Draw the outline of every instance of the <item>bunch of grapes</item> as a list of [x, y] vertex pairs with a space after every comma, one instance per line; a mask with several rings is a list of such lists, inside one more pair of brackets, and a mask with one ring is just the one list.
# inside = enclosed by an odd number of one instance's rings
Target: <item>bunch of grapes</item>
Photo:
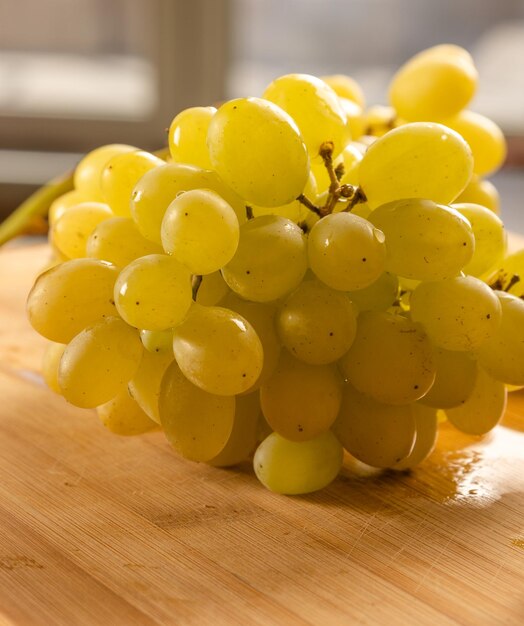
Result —
[[103, 423], [116, 434], [135, 435], [160, 427], [175, 450], [189, 460], [230, 467], [252, 458], [256, 475], [267, 488], [285, 494], [307, 493], [328, 486], [342, 467], [344, 449], [363, 463], [379, 468], [409, 469], [426, 459], [434, 447], [439, 421], [446, 419], [465, 433], [481, 435], [493, 428], [503, 416], [508, 388], [524, 386], [524, 287], [517, 277], [524, 269], [524, 253], [506, 257], [506, 239], [494, 186], [482, 177], [498, 168], [506, 157], [502, 131], [490, 120], [465, 108], [474, 94], [478, 75], [468, 52], [446, 44], [419, 53], [397, 72], [390, 85], [390, 106], [366, 109], [361, 88], [348, 76], [285, 75], [272, 82], [260, 97], [234, 99], [218, 107], [191, 107], [175, 117], [169, 130], [169, 155], [164, 159], [128, 145], [106, 145], [88, 154], [75, 169], [74, 190], [57, 199], [50, 209], [50, 241], [57, 262], [37, 278], [28, 300], [28, 315], [34, 328], [50, 341], [43, 367], [48, 385], [77, 407], [96, 408]]

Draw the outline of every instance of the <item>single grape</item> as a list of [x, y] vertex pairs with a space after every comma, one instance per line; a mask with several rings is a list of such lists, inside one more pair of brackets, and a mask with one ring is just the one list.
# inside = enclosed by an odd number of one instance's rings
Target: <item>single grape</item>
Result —
[[347, 124], [348, 134], [353, 140], [357, 140], [364, 135], [366, 128], [364, 113], [361, 106], [348, 99], [339, 97], [339, 101], [347, 119]]
[[53, 225], [50, 232], [50, 237], [53, 243], [64, 256], [68, 258], [81, 258], [87, 256], [87, 251], [86, 251], [88, 239], [97, 226], [106, 220], [113, 217], [113, 215], [108, 205], [96, 202], [85, 202], [78, 205], [71, 207], [61, 215]]
[[472, 203], [481, 205], [489, 209], [498, 215], [500, 212], [500, 196], [495, 186], [490, 181], [482, 179], [473, 175], [470, 181], [464, 190], [455, 200], [456, 203]]
[[159, 399], [159, 411], [162, 428], [169, 442], [179, 454], [188, 459], [205, 463], [216, 457], [225, 447], [232, 433], [235, 414], [235, 398], [231, 396], [216, 395], [209, 393], [194, 385], [187, 379], [175, 361], [168, 367], [163, 377]]
[[348, 292], [348, 296], [359, 311], [384, 311], [394, 304], [399, 295], [399, 279], [392, 273], [384, 272], [380, 277], [368, 286], [362, 289]]
[[308, 241], [308, 254], [310, 267], [318, 278], [331, 288], [346, 291], [358, 290], [366, 287], [378, 279], [385, 269], [386, 249], [384, 234], [366, 220], [349, 213], [335, 213], [327, 216], [317, 222], [310, 231]]
[[259, 337], [249, 322], [239, 314], [221, 307], [206, 307], [194, 304], [183, 322], [174, 329], [173, 340], [173, 349], [175, 357], [182, 372], [192, 383], [210, 393], [221, 395], [236, 395], [246, 391], [256, 382], [262, 370], [263, 362], [263, 349]]
[[116, 281], [114, 289], [114, 298], [118, 312], [125, 321], [136, 328], [150, 330], [163, 330], [174, 327], [182, 321], [186, 315], [192, 302], [192, 295], [189, 271], [174, 259], [166, 255], [153, 254], [137, 259], [124, 268], [120, 273]]
[[431, 344], [420, 326], [402, 316], [381, 312], [366, 312], [359, 315], [356, 337], [351, 347], [341, 360], [340, 365], [342, 373], [357, 390], [368, 395], [378, 401], [388, 404], [407, 404], [415, 401], [424, 396], [432, 386], [435, 379], [435, 366], [433, 360]]
[[230, 261], [238, 247], [239, 235], [239, 223], [233, 208], [215, 192], [201, 189], [188, 191], [181, 194], [168, 206], [161, 225], [161, 239], [165, 251], [195, 274], [208, 274], [217, 271]]
[[92, 201], [104, 202], [104, 195], [101, 186], [101, 175], [104, 168], [108, 161], [113, 157], [119, 154], [123, 154], [136, 151], [138, 148], [128, 145], [122, 144], [109, 144], [95, 149], [84, 156], [77, 166], [74, 173], [74, 186], [76, 190], [85, 195]]
[[415, 444], [410, 454], [399, 462], [392, 466], [393, 469], [401, 471], [411, 469], [417, 466], [429, 456], [435, 447], [438, 433], [438, 419], [436, 410], [414, 403], [411, 407], [415, 422], [416, 432]]
[[56, 393], [60, 394], [62, 393], [58, 382], [58, 369], [61, 357], [67, 345], [60, 343], [51, 342], [47, 344], [42, 361], [42, 374], [45, 382], [50, 389]]
[[343, 449], [336, 437], [329, 430], [315, 438], [302, 442], [289, 441], [277, 433], [270, 434], [259, 446], [256, 451], [253, 462], [254, 469], [258, 479], [265, 487], [274, 492], [289, 495], [294, 495], [310, 493], [322, 489], [331, 483], [337, 476], [342, 466], [343, 458]]
[[221, 272], [217, 271], [203, 276], [196, 297], [196, 303], [206, 306], [212, 306], [218, 304], [230, 291], [228, 286], [222, 276]]
[[417, 402], [430, 407], [447, 409], [460, 405], [470, 396], [477, 378], [477, 365], [472, 355], [466, 352], [446, 350], [441, 348], [434, 348], [433, 359], [436, 371], [435, 382], [425, 396]]
[[79, 333], [67, 346], [60, 361], [58, 376], [58, 383], [66, 400], [77, 407], [92, 408], [101, 405], [115, 397], [126, 385], [138, 368], [143, 350], [137, 331], [118, 318], [109, 317]]
[[138, 369], [128, 384], [129, 391], [133, 398], [146, 414], [155, 422], [160, 423], [159, 408], [159, 398], [162, 379], [167, 369], [174, 359], [172, 348], [170, 352], [151, 352], [144, 349]]
[[216, 107], [192, 107], [184, 110], [175, 117], [171, 123], [168, 136], [170, 153], [172, 158], [175, 162], [194, 165], [208, 170], [212, 168], [206, 141], [210, 122], [216, 111]]
[[72, 190], [62, 195], [53, 202], [49, 208], [48, 219], [50, 227], [52, 228], [59, 218], [70, 208], [82, 203], [91, 201], [91, 199], [84, 193], [77, 190]]
[[159, 426], [148, 417], [132, 397], [129, 393], [128, 389], [124, 388], [110, 401], [97, 407], [97, 413], [104, 426], [114, 434], [125, 436], [136, 436], [150, 431], [155, 429]]
[[160, 354], [160, 353], [173, 355], [173, 330], [171, 329], [157, 331], [153, 330], [140, 330], [140, 338], [145, 349], [150, 352]]
[[455, 199], [465, 188], [471, 178], [473, 166], [473, 158], [470, 147], [458, 133], [440, 124], [419, 122], [403, 125], [386, 133], [368, 148], [359, 166], [359, 181], [370, 207], [375, 208], [385, 203], [408, 198], [419, 198], [428, 199], [441, 204], [447, 204]]
[[118, 275], [118, 269], [111, 264], [93, 259], [74, 259], [60, 264], [41, 274], [36, 281], [27, 299], [27, 312], [29, 320], [34, 329], [46, 338], [59, 343], [67, 343], [84, 328], [116, 313], [113, 292], [115, 281]]
[[496, 333], [501, 321], [501, 306], [497, 297], [484, 282], [471, 276], [460, 276], [446, 280], [422, 283], [410, 294], [411, 318], [422, 325], [431, 340], [436, 346], [449, 350], [470, 351], [478, 349], [482, 344]]
[[341, 74], [336, 74], [334, 75], [330, 75], [322, 76], [321, 79], [332, 88], [339, 97], [347, 99], [355, 103], [363, 109], [365, 106], [365, 97], [362, 89], [356, 80], [349, 76]]

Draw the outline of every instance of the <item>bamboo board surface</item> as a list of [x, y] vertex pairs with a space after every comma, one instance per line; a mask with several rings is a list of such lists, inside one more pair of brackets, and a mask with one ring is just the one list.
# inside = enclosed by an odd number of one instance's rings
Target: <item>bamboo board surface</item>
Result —
[[183, 461], [172, 452], [160, 432], [133, 439], [119, 438], [104, 430], [93, 412], [74, 408], [42, 386], [38, 370], [44, 343], [29, 327], [24, 314], [25, 296], [36, 273], [45, 262], [46, 250], [42, 245], [6, 247], [0, 254], [0, 622], [1, 626], [50, 625], [306, 625], [515, 625], [524, 623], [524, 394], [512, 394], [504, 424], [484, 440], [460, 435], [449, 427], [442, 428], [436, 452], [411, 475], [369, 474], [348, 462], [341, 476], [325, 491], [310, 496], [288, 498], [267, 492], [245, 468], [232, 472]]

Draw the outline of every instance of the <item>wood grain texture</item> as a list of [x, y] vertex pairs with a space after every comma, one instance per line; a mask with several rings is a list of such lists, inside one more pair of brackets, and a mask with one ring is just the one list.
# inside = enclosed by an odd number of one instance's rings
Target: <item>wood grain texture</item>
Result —
[[183, 461], [173, 453], [160, 432], [129, 440], [106, 432], [93, 412], [74, 408], [44, 387], [37, 373], [44, 343], [28, 326], [24, 312], [25, 296], [37, 269], [45, 263], [44, 247], [7, 247], [0, 256], [0, 625], [41, 625], [307, 625], [521, 625], [524, 618], [524, 395], [512, 394], [504, 425], [484, 439], [464, 436], [447, 426], [442, 429], [437, 450], [420, 468], [409, 474], [369, 473], [348, 459], [342, 475], [325, 491], [310, 496], [289, 498], [272, 494], [259, 485], [247, 465], [234, 472]]

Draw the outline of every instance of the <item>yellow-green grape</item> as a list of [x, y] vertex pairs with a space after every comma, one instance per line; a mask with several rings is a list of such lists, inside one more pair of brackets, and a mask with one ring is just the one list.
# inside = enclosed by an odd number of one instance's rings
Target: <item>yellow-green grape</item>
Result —
[[194, 165], [208, 170], [212, 168], [206, 141], [210, 122], [217, 110], [214, 106], [207, 107], [192, 107], [184, 110], [175, 117], [171, 123], [169, 130], [169, 148], [171, 156], [175, 162]]
[[341, 370], [346, 379], [359, 391], [368, 395], [378, 401], [388, 404], [407, 404], [415, 401], [427, 394], [435, 379], [435, 369], [430, 342], [420, 326], [402, 316], [381, 312], [366, 312], [359, 315], [356, 337], [350, 349], [340, 361]]
[[468, 434], [475, 435], [483, 435], [493, 429], [500, 421], [505, 411], [507, 399], [507, 391], [503, 383], [495, 380], [479, 367], [477, 379], [472, 392], [467, 400], [459, 406], [445, 411], [447, 418], [456, 428]]
[[359, 181], [369, 205], [373, 208], [392, 201], [410, 198], [425, 198], [443, 204], [451, 203], [464, 189], [472, 176], [473, 158], [470, 147], [458, 133], [440, 124], [419, 122], [404, 125], [390, 131], [371, 145], [366, 152], [359, 166]]
[[60, 394], [62, 393], [58, 382], [58, 368], [60, 360], [67, 345], [60, 343], [50, 342], [46, 347], [42, 362], [42, 373], [44, 380], [49, 388], [56, 393]]
[[441, 348], [434, 348], [433, 359], [436, 370], [435, 382], [426, 395], [419, 400], [421, 404], [436, 408], [451, 408], [459, 405], [467, 400], [473, 389], [477, 375], [477, 364], [472, 355], [466, 352], [445, 350]]
[[105, 202], [109, 205], [115, 215], [130, 217], [130, 207], [131, 195], [136, 184], [144, 174], [153, 169], [165, 164], [165, 161], [148, 152], [138, 150], [113, 156], [106, 164], [101, 174], [101, 187]]
[[360, 203], [358, 203], [351, 211], [352, 214], [367, 220], [369, 217], [372, 211], [368, 204], [364, 202]]
[[358, 173], [359, 165], [362, 160], [363, 156], [362, 152], [358, 148], [355, 143], [349, 143], [344, 150], [341, 155], [344, 167], [344, 174], [341, 179], [340, 183], [345, 184], [358, 185], [359, 177]]
[[109, 317], [98, 323], [85, 329], [73, 338], [66, 348], [60, 361], [58, 376], [58, 383], [66, 400], [78, 407], [93, 408], [111, 400], [123, 389], [135, 373], [139, 365], [143, 350], [137, 331], [117, 317]]
[[449, 350], [470, 351], [475, 350], [496, 333], [501, 321], [501, 306], [496, 295], [483, 281], [471, 276], [459, 276], [448, 280], [421, 283], [412, 293], [410, 298], [411, 318], [422, 325], [433, 343], [437, 346]]
[[201, 189], [188, 191], [181, 194], [169, 205], [164, 216], [161, 227], [161, 237], [164, 250], [174, 258], [189, 269], [191, 273], [202, 275], [217, 271], [231, 260], [237, 248], [239, 239], [239, 223], [233, 208], [215, 192]]
[[128, 387], [132, 396], [146, 414], [155, 422], [160, 423], [159, 408], [158, 409], [161, 384], [165, 372], [174, 359], [173, 353], [171, 347], [171, 352], [154, 352], [144, 351], [138, 368], [132, 379], [129, 382]]
[[500, 325], [493, 335], [479, 348], [478, 355], [479, 362], [489, 375], [498, 380], [510, 385], [519, 386], [524, 385], [524, 301], [520, 298], [498, 291], [496, 294], [501, 304], [502, 316]]
[[164, 252], [160, 246], [146, 239], [142, 236], [133, 220], [125, 217], [113, 217], [100, 222], [92, 232], [87, 240], [86, 249], [86, 256], [110, 262], [118, 267], [123, 268], [134, 260], [140, 257]]
[[417, 404], [411, 406], [415, 421], [416, 433], [415, 444], [410, 454], [398, 463], [392, 466], [393, 469], [401, 471], [411, 469], [415, 467], [425, 460], [432, 452], [436, 443], [438, 432], [438, 425], [437, 410]]
[[125, 321], [136, 328], [150, 330], [163, 330], [174, 327], [182, 321], [186, 315], [192, 302], [192, 291], [189, 271], [176, 260], [166, 255], [154, 254], [139, 258], [127, 265], [120, 273], [114, 286], [114, 298], [118, 312]]
[[53, 202], [49, 208], [48, 218], [51, 228], [56, 222], [68, 209], [81, 203], [90, 201], [90, 198], [85, 194], [75, 189], [64, 194], [55, 200]]
[[501, 167], [506, 157], [507, 151], [506, 141], [502, 132], [498, 125], [487, 117], [469, 110], [462, 110], [455, 117], [445, 120], [444, 124], [456, 131], [464, 138], [472, 150], [474, 161], [473, 170], [476, 175], [483, 176], [492, 173]]
[[218, 304], [230, 291], [228, 286], [222, 276], [221, 272], [217, 271], [203, 276], [196, 297], [196, 303], [206, 306], [212, 306]]
[[93, 202], [85, 202], [78, 205], [71, 207], [60, 216], [60, 217], [53, 225], [50, 232], [50, 237], [53, 243], [63, 255], [71, 259], [76, 258], [81, 258], [87, 256], [87, 242], [89, 237], [98, 225], [113, 216], [109, 206], [103, 203]]
[[310, 267], [318, 278], [332, 288], [345, 291], [357, 290], [366, 287], [378, 279], [385, 269], [386, 249], [384, 234], [363, 218], [347, 213], [335, 213], [327, 216], [317, 222], [310, 231], [308, 241], [308, 254]]
[[300, 227], [284, 217], [267, 215], [252, 219], [241, 225], [239, 245], [233, 258], [222, 270], [223, 276], [230, 289], [244, 298], [259, 302], [268, 302], [284, 296], [298, 286], [306, 272], [307, 266], [306, 240]]
[[216, 457], [226, 445], [232, 433], [235, 415], [235, 398], [231, 396], [216, 395], [209, 393], [194, 385], [187, 379], [174, 360], [165, 372], [162, 382], [159, 400], [159, 411], [162, 428], [169, 442], [179, 454], [188, 459], [205, 463]]
[[236, 403], [234, 421], [231, 434], [225, 446], [220, 453], [209, 461], [210, 464], [217, 467], [231, 467], [249, 459], [257, 445], [257, 438], [260, 413], [260, 406], [258, 393], [254, 392], [244, 396], [236, 397]]
[[506, 251], [506, 234], [503, 223], [494, 212], [481, 205], [469, 203], [454, 204], [453, 208], [463, 215], [471, 225], [475, 241], [474, 253], [471, 259], [463, 268], [464, 273], [479, 277], [500, 265]]
[[259, 337], [249, 322], [238, 313], [221, 307], [205, 307], [194, 303], [185, 320], [174, 329], [173, 342], [173, 352], [182, 372], [192, 383], [210, 393], [221, 395], [236, 395], [246, 391], [256, 382], [262, 370], [263, 362], [263, 349]]
[[161, 245], [161, 226], [163, 218], [168, 206], [181, 192], [196, 189], [207, 189], [218, 193], [234, 210], [241, 224], [245, 219], [245, 205], [242, 199], [222, 182], [215, 172], [201, 169], [194, 166], [175, 163], [168, 164], [155, 168], [146, 173], [137, 183], [132, 193], [131, 200], [131, 214], [143, 236], [152, 241]]
[[469, 222], [461, 213], [449, 207], [438, 205], [430, 200], [413, 198], [389, 203], [381, 206], [371, 213], [368, 220], [385, 234], [387, 253], [385, 269], [390, 272], [406, 278], [421, 280], [439, 280], [454, 276], [471, 260], [475, 247], [475, 241], [473, 231]]
[[416, 55], [400, 68], [393, 77], [389, 89], [389, 99], [399, 116], [409, 121], [440, 120], [454, 115], [468, 105], [476, 90], [478, 75], [472, 60], [466, 50], [461, 53], [436, 46]]
[[230, 101], [221, 106], [210, 122], [207, 140], [211, 162], [221, 179], [247, 202], [260, 206], [275, 207], [287, 204], [297, 197], [304, 188], [308, 175], [308, 157], [306, 148], [296, 125], [286, 112], [269, 101], [257, 98], [245, 98]]
[[407, 457], [413, 449], [416, 436], [416, 425], [411, 406], [407, 404], [398, 406], [381, 403], [359, 392], [350, 385], [346, 385], [344, 389], [340, 411], [333, 428], [333, 432], [347, 451], [360, 461], [374, 467], [383, 468], [391, 467]]
[[101, 186], [101, 175], [104, 168], [108, 161], [113, 157], [117, 155], [138, 150], [136, 147], [123, 144], [109, 144], [95, 149], [84, 156], [77, 166], [74, 173], [74, 186], [76, 190], [87, 195], [90, 200], [104, 202], [104, 195]]
[[490, 277], [489, 282], [497, 289], [505, 291], [517, 297], [524, 297], [524, 248], [507, 256], [502, 262], [498, 270]]
[[124, 388], [113, 399], [97, 408], [97, 413], [104, 426], [114, 434], [125, 436], [134, 436], [143, 434], [159, 427], [153, 420], [151, 420], [135, 401], [129, 393], [128, 389]]
[[283, 350], [279, 362], [272, 376], [260, 389], [261, 410], [272, 429], [288, 439], [295, 441], [305, 441], [313, 438], [329, 429], [336, 418], [340, 406], [342, 391], [342, 381], [336, 367], [332, 365], [311, 365], [298, 360]]
[[173, 355], [173, 331], [171, 329], [157, 331], [153, 330], [140, 330], [140, 338], [145, 349], [152, 353], [160, 353]]
[[399, 293], [399, 282], [397, 276], [388, 272], [384, 272], [380, 277], [368, 286], [362, 289], [348, 292], [348, 296], [359, 311], [384, 311], [394, 304], [398, 297]]
[[262, 344], [264, 357], [262, 370], [258, 378], [253, 385], [248, 391], [258, 389], [272, 374], [278, 362], [280, 356], [281, 346], [276, 330], [274, 321], [276, 312], [276, 307], [272, 304], [253, 302], [242, 299], [230, 291], [220, 304], [224, 307], [238, 313], [248, 321], [254, 329], [258, 336]]
[[260, 482], [268, 489], [274, 492], [287, 495], [296, 495], [309, 493], [320, 490], [329, 485], [337, 476], [342, 466], [343, 460], [343, 448], [331, 431], [327, 431], [316, 438], [301, 442], [289, 441], [277, 433], [271, 434], [260, 444], [255, 453], [253, 463], [255, 473]]
[[495, 186], [490, 181], [482, 179], [474, 175], [464, 190], [454, 201], [458, 203], [474, 203], [486, 207], [498, 215], [500, 212], [500, 196]]
[[277, 329], [283, 345], [298, 359], [311, 364], [326, 364], [338, 360], [349, 348], [355, 337], [357, 322], [357, 311], [350, 299], [342, 292], [333, 290], [316, 280], [308, 280], [303, 282], [286, 300], [281, 307], [276, 318]]
[[106, 317], [117, 315], [112, 291], [119, 271], [116, 267], [108, 263], [93, 259], [74, 259], [55, 266], [38, 277], [28, 297], [27, 310], [29, 320], [34, 329], [46, 338], [59, 343], [67, 343], [84, 328]]
[[349, 76], [341, 74], [322, 76], [321, 79], [333, 89], [338, 96], [349, 100], [355, 103], [362, 108], [365, 106], [365, 98], [363, 90], [356, 80]]
[[365, 111], [363, 117], [364, 128], [363, 137], [358, 138], [359, 141], [366, 141], [368, 146], [373, 143], [375, 138], [380, 137], [396, 127], [397, 113], [392, 107], [379, 105], [374, 105]]
[[[298, 223], [304, 220], [310, 212], [302, 203], [295, 199], [288, 204], [277, 207], [262, 207], [251, 205], [251, 209], [254, 217], [258, 217], [264, 215], [275, 215], [289, 219], [294, 222]], [[306, 184], [301, 193], [313, 202], [317, 195], [317, 183], [314, 174], [310, 171]]]
[[311, 156], [317, 156], [323, 142], [332, 142], [334, 147], [333, 152], [334, 156], [340, 153], [351, 139], [347, 126], [347, 119], [336, 92], [319, 78], [305, 74], [288, 74], [275, 79], [264, 91], [263, 97], [277, 105], [287, 112], [296, 123], [305, 142]]
[[366, 129], [365, 121], [362, 107], [350, 100], [345, 98], [339, 98], [339, 101], [346, 115], [348, 128], [350, 137], [354, 140], [358, 140], [365, 133]]

